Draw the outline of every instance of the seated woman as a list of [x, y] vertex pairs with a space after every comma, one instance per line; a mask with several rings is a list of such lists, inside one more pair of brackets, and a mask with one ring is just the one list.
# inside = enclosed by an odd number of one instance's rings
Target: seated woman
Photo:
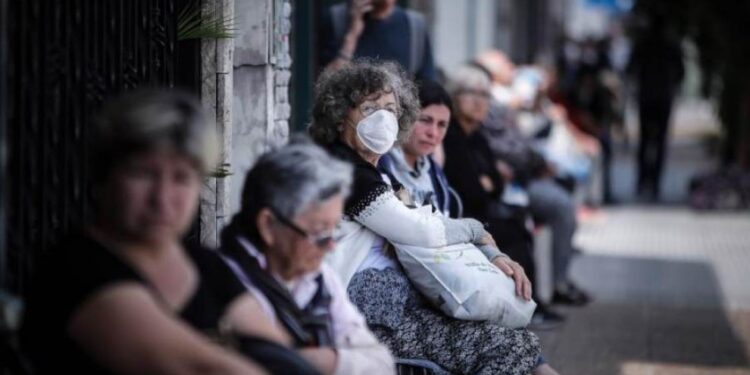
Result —
[[[309, 130], [315, 141], [324, 145], [335, 155], [354, 164], [354, 179], [352, 193], [345, 203], [342, 227], [345, 235], [335, 251], [329, 255], [329, 262], [342, 278], [352, 300], [363, 313], [372, 330], [399, 358], [428, 359], [454, 374], [527, 374], [538, 365], [539, 345], [537, 337], [525, 330], [507, 329], [489, 322], [463, 321], [450, 318], [435, 310], [412, 286], [387, 245], [391, 242], [434, 248], [459, 243], [491, 244], [492, 240], [478, 221], [471, 219], [453, 219], [431, 215], [427, 216], [409, 208], [396, 197], [391, 186], [376, 168], [379, 158], [393, 146], [397, 139], [407, 136], [419, 110], [414, 86], [395, 64], [357, 61], [335, 72], [325, 72], [317, 83], [312, 125]], [[530, 298], [530, 285], [520, 266], [493, 248], [484, 247], [490, 260], [515, 278], [519, 295]]]
[[309, 142], [291, 144], [263, 155], [246, 175], [240, 210], [222, 234], [222, 252], [235, 272], [260, 301], [267, 316], [288, 332], [304, 357], [310, 359], [324, 374], [393, 374], [395, 369], [393, 360], [387, 348], [378, 342], [369, 330], [363, 317], [351, 303], [343, 286], [336, 275], [323, 261], [323, 257], [334, 248], [343, 207], [352, 179], [350, 166], [329, 156], [325, 151]]
[[[552, 302], [584, 306], [591, 301], [591, 296], [571, 281], [569, 270], [574, 251], [573, 240], [577, 225], [576, 208], [572, 192], [578, 179], [573, 176], [584, 172], [587, 168], [574, 167], [578, 172], [573, 173], [564, 166], [586, 165], [598, 151], [591, 149], [592, 155], [586, 156], [573, 151], [579, 147], [568, 148], [563, 145], [567, 142], [550, 142], [551, 135], [547, 135], [537, 140], [527, 138], [522, 130], [523, 118], [534, 119], [526, 123], [540, 123], [539, 128], [548, 128], [543, 132], [566, 133], [570, 123], [561, 109], [549, 102], [549, 88], [553, 86], [553, 76], [534, 69], [525, 71], [534, 73], [521, 75], [526, 77], [538, 75], [539, 82], [529, 86], [534, 108], [524, 110], [509, 103], [511, 97], [521, 98], [521, 94], [504, 86], [508, 79], [518, 75], [512, 63], [500, 51], [488, 51], [477, 57], [477, 65], [483, 68], [494, 83], [492, 91], [503, 90], [507, 94], [500, 100], [495, 96], [490, 101], [489, 112], [479, 131], [487, 140], [494, 157], [504, 163], [504, 176], [513, 181], [528, 193], [529, 210], [535, 219], [550, 226], [552, 234], [553, 275], [554, 286]], [[551, 154], [542, 150], [555, 144]], [[563, 164], [554, 163], [556, 157], [562, 157]], [[457, 81], [462, 82], [464, 77], [460, 77]], [[562, 136], [569, 141], [574, 139]]]
[[[510, 181], [519, 174], [519, 170], [513, 170], [508, 158], [501, 158], [493, 152], [490, 140], [497, 146], [497, 139], [488, 138], [489, 133], [480, 131], [486, 126], [491, 100], [490, 96], [491, 82], [486, 72], [475, 66], [465, 64], [454, 72], [447, 88], [456, 103], [453, 124], [449, 129], [444, 144], [446, 157], [445, 172], [451, 184], [465, 201], [465, 214], [490, 223], [490, 231], [499, 242], [508, 236], [513, 237], [524, 229], [509, 233], [507, 229], [514, 220], [508, 220], [507, 207], [498, 201], [503, 191], [504, 178]], [[573, 238], [576, 228], [575, 208], [571, 195], [549, 178], [533, 178], [527, 186], [527, 208], [512, 211], [540, 218], [550, 225], [552, 232], [553, 275], [554, 283], [553, 302], [580, 305], [588, 303], [591, 297], [570, 281], [569, 273], [573, 250]], [[514, 251], [510, 256], [518, 260], [530, 251]], [[546, 164], [542, 158], [540, 171], [547, 170]], [[513, 148], [523, 147], [522, 142], [514, 142]], [[521, 222], [514, 225], [523, 228], [523, 216]], [[555, 316], [548, 310], [547, 317]], [[515, 185], [519, 191], [525, 188]], [[521, 261], [526, 268], [527, 262]]]
[[[446, 215], [455, 216], [458, 206], [463, 210], [462, 201], [451, 194], [452, 188], [441, 166], [433, 160], [432, 155], [443, 142], [452, 123], [453, 106], [451, 97], [441, 85], [431, 81], [419, 82], [419, 98], [422, 108], [409, 138], [401, 145], [393, 148], [379, 160], [379, 168], [401, 184], [419, 204], [430, 204]], [[501, 245], [505, 253], [520, 263], [527, 272], [529, 278], [533, 280], [535, 275], [535, 266], [532, 254], [533, 239], [530, 232], [525, 227], [526, 215], [520, 218], [510, 217], [500, 220], [490, 220], [490, 215], [480, 212], [481, 218], [489, 223], [489, 231]], [[464, 156], [455, 154], [455, 147], [449, 146], [448, 150], [453, 158], [448, 165], [464, 173], [460, 191], [465, 194], [467, 182], [474, 181], [480, 186], [479, 172], [469, 175], [475, 169], [471, 164], [475, 158], [464, 158], [464, 165], [456, 165], [455, 158]], [[537, 301], [537, 308], [532, 319], [531, 328], [553, 328], [562, 319], [537, 299], [533, 298]], [[498, 197], [493, 197], [491, 192], [482, 192], [466, 197], [469, 206], [465, 211], [470, 214], [477, 214], [477, 207], [498, 207], [492, 203]]]
[[[293, 352], [278, 345], [285, 339], [265, 318], [259, 304], [243, 287], [219, 256], [205, 249], [184, 248], [181, 240], [195, 217], [203, 175], [214, 164], [216, 152], [215, 138], [199, 104], [191, 97], [175, 91], [135, 91], [108, 105], [99, 118], [91, 147], [96, 216], [90, 225], [69, 235], [52, 251], [47, 252], [36, 272], [21, 333], [23, 347], [39, 373], [91, 374], [96, 373], [140, 374], [265, 374], [260, 366], [234, 350], [226, 350], [215, 342], [235, 333], [264, 338], [256, 341], [268, 351], [283, 352], [297, 373], [318, 373]], [[246, 342], [239, 338], [237, 347]], [[270, 359], [264, 355], [258, 362]]]
[[[461, 204], [450, 192], [451, 188], [441, 167], [433, 160], [432, 155], [438, 146], [442, 144], [451, 123], [452, 105], [451, 97], [441, 85], [432, 81], [421, 81], [418, 86], [421, 111], [408, 139], [402, 144], [393, 148], [379, 160], [379, 168], [401, 184], [416, 200], [416, 204], [430, 204], [445, 215], [449, 215], [450, 211]], [[530, 253], [529, 244], [523, 240], [508, 244], [507, 237], [499, 240], [504, 249], [511, 249], [510, 254], [522, 255], [518, 259], [525, 268], [527, 264], [530, 270], [534, 270], [534, 263]], [[535, 373], [554, 373], [549, 365], [545, 364], [536, 368]], [[538, 306], [535, 314], [544, 307], [537, 301]], [[516, 226], [516, 230], [525, 233], [524, 228]], [[526, 258], [522, 254], [518, 252], [525, 252]], [[533, 278], [530, 271], [528, 277]]]
[[441, 166], [431, 157], [441, 145], [449, 125], [452, 109], [451, 98], [439, 84], [433, 81], [419, 81], [418, 86], [418, 95], [421, 107], [420, 112], [409, 136], [401, 145], [396, 145], [386, 154], [381, 157], [378, 164], [378, 168], [400, 183], [408, 192], [416, 204], [423, 205], [430, 204], [446, 216], [457, 217], [462, 208], [458, 198], [452, 195], [450, 186]]

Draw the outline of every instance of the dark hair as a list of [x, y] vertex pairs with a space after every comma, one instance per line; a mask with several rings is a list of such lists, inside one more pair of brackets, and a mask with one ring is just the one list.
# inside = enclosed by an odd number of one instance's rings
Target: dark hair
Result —
[[452, 114], [453, 110], [452, 99], [444, 87], [435, 81], [428, 80], [417, 81], [418, 94], [421, 107], [423, 109], [431, 105], [446, 105]]

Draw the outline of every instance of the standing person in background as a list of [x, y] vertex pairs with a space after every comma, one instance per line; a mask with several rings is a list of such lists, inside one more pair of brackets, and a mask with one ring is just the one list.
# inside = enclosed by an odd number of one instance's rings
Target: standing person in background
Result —
[[575, 78], [573, 87], [567, 92], [565, 101], [568, 106], [568, 115], [573, 122], [586, 133], [599, 139], [601, 153], [602, 183], [603, 202], [607, 204], [615, 203], [611, 186], [612, 142], [612, 129], [619, 124], [618, 119], [617, 87], [618, 83], [616, 74], [612, 71], [612, 64], [607, 53], [609, 48], [608, 41], [604, 39], [596, 41], [588, 38], [583, 44], [586, 58], [581, 61]]
[[435, 80], [436, 76], [431, 47], [424, 17], [417, 12], [403, 9], [396, 5], [396, 0], [350, 0], [344, 3], [335, 5], [324, 12], [321, 24], [321, 39], [320, 67], [337, 69], [355, 58], [365, 57], [396, 62], [414, 78]]
[[658, 13], [651, 21], [650, 27], [635, 45], [628, 70], [636, 85], [639, 106], [640, 140], [638, 152], [638, 177], [636, 189], [639, 196], [652, 201], [658, 200], [668, 132], [668, 125], [674, 97], [677, 92], [684, 73], [680, 43], [676, 36], [671, 35], [666, 16]]

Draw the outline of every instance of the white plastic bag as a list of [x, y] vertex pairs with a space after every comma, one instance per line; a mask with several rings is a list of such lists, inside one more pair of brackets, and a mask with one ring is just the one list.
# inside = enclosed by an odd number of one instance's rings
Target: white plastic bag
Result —
[[529, 322], [536, 306], [535, 301], [526, 301], [516, 295], [514, 281], [495, 266], [489, 262], [482, 252], [472, 244], [461, 244], [432, 249], [398, 244], [394, 244], [398, 258], [409, 278], [416, 288], [447, 315], [462, 320], [492, 321], [504, 327], [513, 328], [525, 327]]

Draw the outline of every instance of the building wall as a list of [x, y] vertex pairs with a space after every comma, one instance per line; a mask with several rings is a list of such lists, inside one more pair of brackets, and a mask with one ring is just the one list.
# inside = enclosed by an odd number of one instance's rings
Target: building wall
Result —
[[234, 38], [217, 42], [214, 52], [209, 41], [203, 48], [204, 68], [203, 100], [209, 108], [213, 108], [223, 146], [222, 162], [229, 175], [225, 177], [208, 179], [202, 195], [201, 214], [201, 240], [205, 245], [214, 246], [218, 244], [218, 234], [223, 226], [239, 208], [241, 191], [245, 175], [259, 155], [276, 145], [283, 144], [288, 139], [290, 114], [289, 91], [291, 60], [289, 49], [289, 34], [291, 30], [291, 0], [214, 0], [218, 7], [222, 6], [226, 15], [232, 15], [235, 29]]
[[489, 48], [495, 44], [495, 14], [496, 4], [495, 0], [466, 0], [462, 1], [448, 0], [434, 0], [433, 8], [435, 13], [427, 19], [435, 20], [431, 27], [433, 48], [437, 65], [447, 73], [474, 57], [477, 53]]
[[241, 187], [244, 181], [244, 176], [258, 156], [273, 146], [286, 142], [289, 134], [289, 120], [291, 109], [288, 96], [290, 76], [291, 58], [289, 51], [289, 42], [291, 6], [289, 0], [236, 0], [235, 5], [239, 32], [235, 40], [233, 112], [232, 155], [232, 168], [230, 202], [231, 212], [235, 211], [239, 208]]
[[478, 53], [490, 48], [498, 48], [509, 54], [516, 62], [525, 63], [541, 58], [549, 60], [553, 52], [556, 39], [561, 35], [566, 11], [575, 0], [420, 0], [416, 2], [419, 9], [431, 11], [428, 15], [431, 29], [436, 63], [448, 73], [462, 63], [468, 61]]
[[[232, 65], [234, 49], [234, 41], [231, 37], [226, 39], [204, 39], [201, 43], [201, 98], [211, 117], [215, 119], [215, 124], [220, 143], [221, 154], [219, 164], [223, 167], [230, 163], [232, 154], [231, 137], [233, 127], [231, 98], [233, 90], [232, 71]], [[227, 195], [229, 191], [229, 179], [211, 177], [204, 180], [204, 187], [201, 193], [200, 228], [200, 240], [205, 246], [215, 247], [218, 243], [218, 231], [226, 216], [228, 202]], [[234, 14], [234, 5], [233, 0], [212, 0], [205, 3], [204, 14], [216, 14], [231, 19]]]

